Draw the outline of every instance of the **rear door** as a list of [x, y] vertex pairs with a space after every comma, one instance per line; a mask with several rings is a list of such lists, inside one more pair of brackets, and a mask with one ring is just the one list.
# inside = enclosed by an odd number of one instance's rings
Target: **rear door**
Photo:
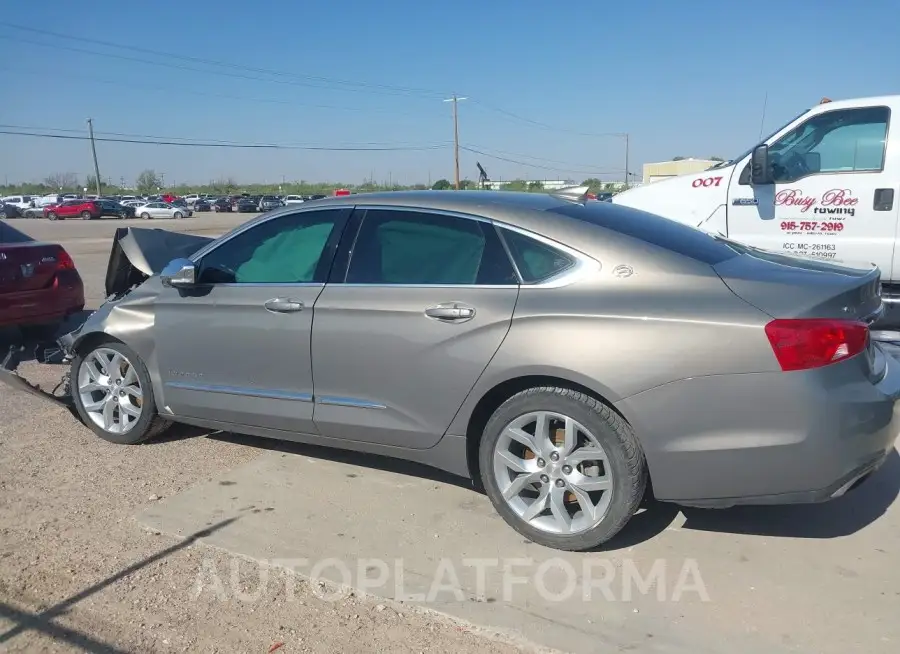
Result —
[[518, 295], [518, 279], [492, 223], [473, 217], [402, 208], [370, 207], [353, 215], [362, 222], [354, 239], [341, 244], [335, 267], [336, 271], [316, 303], [312, 346], [315, 386], [315, 422], [323, 436], [413, 448], [430, 448], [441, 439], [461, 404], [507, 335]]

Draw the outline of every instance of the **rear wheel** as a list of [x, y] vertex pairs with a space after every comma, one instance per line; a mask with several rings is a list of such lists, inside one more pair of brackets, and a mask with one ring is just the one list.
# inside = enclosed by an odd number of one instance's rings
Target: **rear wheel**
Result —
[[89, 211], [84, 211], [82, 212], [81, 212], [80, 216], [82, 220], [89, 220], [93, 217]]
[[541, 387], [522, 391], [502, 404], [487, 422], [480, 445], [479, 458], [482, 483], [495, 508], [509, 525], [534, 542], [556, 549], [578, 551], [596, 548], [609, 540], [622, 529], [638, 508], [648, 481], [644, 456], [630, 426], [606, 404], [586, 394], [565, 388]]
[[161, 434], [171, 423], [159, 417], [156, 411], [151, 380], [144, 364], [133, 350], [121, 343], [106, 342], [83, 354], [78, 354], [72, 363], [71, 376], [72, 395], [76, 409], [82, 421], [96, 434], [107, 441], [122, 444], [137, 444]]
[[141, 215], [141, 218], [147, 220], [149, 220], [151, 217], [149, 213], [145, 212], [144, 211]]

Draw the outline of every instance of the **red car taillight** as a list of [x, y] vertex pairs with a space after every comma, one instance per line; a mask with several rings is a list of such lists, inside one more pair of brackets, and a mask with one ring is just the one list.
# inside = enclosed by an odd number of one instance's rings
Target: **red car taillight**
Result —
[[69, 254], [63, 249], [61, 247], [56, 256], [57, 261], [57, 265], [56, 267], [57, 271], [66, 270], [75, 270], [75, 265], [73, 260]]
[[868, 325], [862, 322], [830, 319], [776, 319], [765, 325], [765, 332], [783, 372], [811, 369], [825, 366], [852, 357], [864, 351], [868, 343]]

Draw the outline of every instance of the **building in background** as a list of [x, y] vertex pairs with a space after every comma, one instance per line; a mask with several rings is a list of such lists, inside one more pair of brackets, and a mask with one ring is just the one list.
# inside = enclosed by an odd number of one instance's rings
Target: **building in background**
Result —
[[646, 184], [676, 176], [704, 171], [720, 162], [714, 160], [687, 158], [682, 159], [653, 163], [647, 163], [643, 164], [643, 183]]
[[552, 191], [573, 186], [577, 186], [577, 182], [570, 180], [528, 180], [514, 179], [512, 180], [488, 180], [484, 182], [484, 188], [491, 190], [500, 190], [505, 186], [512, 184], [516, 184], [533, 185], [540, 184], [542, 189], [546, 191]]

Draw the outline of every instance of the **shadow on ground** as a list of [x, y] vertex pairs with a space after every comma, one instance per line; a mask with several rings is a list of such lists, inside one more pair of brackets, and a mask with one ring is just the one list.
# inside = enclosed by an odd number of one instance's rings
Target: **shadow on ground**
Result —
[[44, 634], [57, 641], [88, 652], [103, 654], [126, 654], [127, 651], [93, 637], [76, 629], [59, 624], [55, 619], [67, 614], [73, 606], [116, 582], [149, 565], [191, 545], [199, 539], [208, 536], [232, 523], [239, 518], [233, 517], [222, 521], [205, 529], [190, 535], [177, 543], [133, 564], [68, 598], [38, 613], [33, 613], [15, 607], [0, 601], [0, 616], [14, 623], [13, 627], [4, 632], [0, 632], [0, 647], [22, 633], [29, 631], [36, 631]]

